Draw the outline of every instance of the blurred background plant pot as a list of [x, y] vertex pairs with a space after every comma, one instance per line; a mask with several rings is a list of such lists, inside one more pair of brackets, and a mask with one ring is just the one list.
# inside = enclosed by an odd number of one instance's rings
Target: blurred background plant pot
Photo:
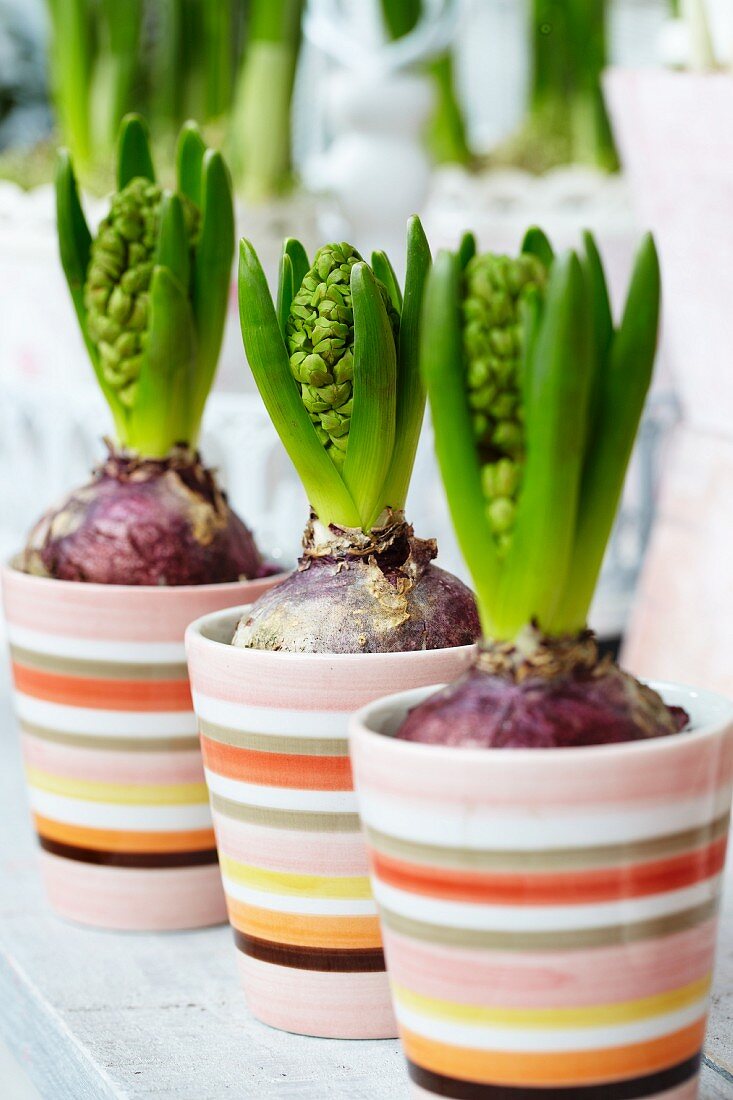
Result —
[[651, 226], [655, 234], [663, 263], [665, 304], [665, 346], [684, 421], [670, 441], [654, 531], [631, 616], [624, 657], [630, 668], [638, 674], [683, 676], [705, 687], [730, 693], [733, 689], [730, 655], [733, 645], [733, 599], [730, 595], [730, 504], [733, 475], [733, 270], [727, 259], [733, 247], [733, 221], [729, 215], [733, 198], [733, 79], [729, 73], [710, 73], [612, 70], [607, 74], [606, 87], [614, 128], [640, 222]]
[[695, 1097], [717, 932], [717, 907], [733, 783], [733, 709], [725, 698], [660, 684], [666, 702], [686, 707], [695, 732], [625, 745], [557, 750], [452, 748], [401, 741], [392, 736], [406, 714], [428, 691], [411, 691], [374, 703], [352, 719], [350, 733], [353, 767], [398, 1024], [415, 1098], [480, 1095], [566, 1091], [610, 1096]]
[[229, 584], [152, 588], [78, 583], [30, 576], [8, 566], [3, 571], [3, 601], [8, 628], [15, 692], [15, 707], [22, 737], [30, 805], [40, 845], [41, 872], [49, 902], [58, 915], [81, 923], [111, 929], [159, 931], [201, 927], [227, 919], [185, 661], [183, 637], [187, 623], [197, 616], [261, 594], [277, 578]]
[[262, 1021], [285, 1030], [331, 1038], [384, 1038], [396, 1035], [374, 903], [371, 897], [346, 741], [348, 718], [353, 711], [388, 691], [458, 676], [467, 665], [473, 647], [394, 654], [308, 654], [239, 649], [229, 644], [243, 607], [205, 617], [188, 627], [186, 646], [229, 915], [234, 932], [239, 969], [249, 1009]]
[[730, 215], [733, 192], [733, 79], [730, 74], [609, 70], [605, 83], [614, 127], [640, 224], [648, 225], [655, 234], [664, 270], [666, 346], [684, 420], [693, 428], [733, 437], [733, 309], [733, 268], [727, 260], [733, 248], [733, 220]]
[[733, 478], [733, 440], [682, 425], [675, 430], [667, 448], [667, 461], [655, 522], [623, 650], [623, 662], [639, 676], [656, 676], [662, 670], [673, 677], [689, 680], [733, 696], [733, 588], [730, 582], [732, 534], [731, 509]]

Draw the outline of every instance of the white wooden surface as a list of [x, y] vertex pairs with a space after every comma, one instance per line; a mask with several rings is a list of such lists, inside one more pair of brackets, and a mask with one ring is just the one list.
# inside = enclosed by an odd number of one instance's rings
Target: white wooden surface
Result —
[[[255, 1022], [247, 1012], [236, 979], [234, 949], [228, 928], [167, 935], [116, 934], [90, 931], [56, 920], [46, 908], [36, 876], [34, 847], [22, 785], [16, 735], [8, 701], [7, 669], [0, 660], [0, 1033], [45, 1100], [330, 1100], [407, 1100], [407, 1082], [397, 1041], [354, 1042], [321, 1040], [279, 1033]], [[733, 874], [732, 870], [729, 911], [719, 955], [716, 988], [701, 1095], [704, 1100], [733, 1100]], [[13, 1097], [0, 1078], [0, 1098]]]

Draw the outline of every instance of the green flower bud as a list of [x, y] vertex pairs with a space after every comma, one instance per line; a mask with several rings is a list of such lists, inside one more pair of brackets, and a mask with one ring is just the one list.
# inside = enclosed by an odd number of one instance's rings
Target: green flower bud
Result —
[[[341, 468], [348, 441], [351, 413], [354, 329], [350, 284], [352, 267], [362, 259], [353, 247], [345, 243], [325, 245], [318, 251], [292, 302], [286, 327], [286, 335], [293, 377], [300, 383], [303, 401], [315, 423], [319, 438], [325, 444], [333, 461]], [[399, 328], [399, 318], [384, 287], [378, 284], [396, 341]]]
[[495, 488], [494, 495], [511, 498], [515, 495], [520, 483], [521, 477], [521, 472], [519, 466], [509, 458], [502, 458], [495, 464]]
[[502, 554], [510, 543], [520, 485], [524, 448], [521, 365], [523, 352], [521, 314], [523, 300], [530, 291], [543, 290], [548, 275], [541, 262], [531, 254], [515, 258], [486, 254], [474, 256], [465, 268], [462, 303], [464, 360], [466, 365], [467, 395], [481, 467], [481, 473], [488, 520]]
[[521, 427], [516, 421], [506, 420], [499, 422], [494, 429], [492, 435], [492, 442], [497, 450], [511, 456], [519, 456], [522, 452], [524, 441], [524, 434]]
[[[149, 290], [160, 218], [162, 191], [157, 185], [143, 178], [135, 178], [112, 197], [109, 214], [102, 222], [92, 246], [84, 291], [88, 336], [98, 349], [102, 370], [108, 384], [128, 408], [134, 402], [149, 320]], [[189, 200], [182, 196], [185, 226], [189, 244], [192, 249], [198, 228], [199, 212]]]
[[499, 497], [490, 502], [487, 506], [487, 514], [493, 533], [497, 535], [506, 534], [510, 532], [513, 527], [514, 523], [516, 508], [514, 502], [505, 497]]

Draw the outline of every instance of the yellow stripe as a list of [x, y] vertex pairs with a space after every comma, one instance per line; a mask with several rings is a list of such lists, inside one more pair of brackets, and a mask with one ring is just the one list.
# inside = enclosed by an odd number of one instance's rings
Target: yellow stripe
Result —
[[46, 792], [86, 801], [135, 805], [175, 805], [203, 803], [208, 801], [206, 783], [190, 783], [167, 785], [120, 784], [72, 779], [51, 775], [33, 768], [27, 768], [28, 785]]
[[368, 899], [372, 897], [368, 876], [322, 876], [273, 871], [240, 863], [226, 856], [220, 856], [221, 873], [236, 883], [255, 889], [277, 894], [319, 898]]
[[625, 1024], [654, 1017], [684, 1008], [707, 996], [711, 983], [711, 974], [704, 978], [672, 991], [631, 1001], [595, 1006], [540, 1009], [498, 1008], [461, 1004], [421, 995], [393, 983], [393, 994], [398, 1004], [426, 1016], [469, 1025], [544, 1029], [551, 1030], [598, 1027]]

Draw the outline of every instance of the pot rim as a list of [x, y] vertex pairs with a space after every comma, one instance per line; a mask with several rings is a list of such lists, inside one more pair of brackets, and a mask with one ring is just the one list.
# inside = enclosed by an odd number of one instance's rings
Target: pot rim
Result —
[[486, 748], [438, 745], [402, 740], [374, 728], [375, 720], [387, 718], [397, 707], [406, 711], [446, 685], [438, 684], [385, 696], [366, 705], [352, 715], [349, 725], [349, 740], [361, 740], [368, 752], [368, 746], [379, 744], [384, 752], [385, 747], [407, 765], [417, 752], [426, 761], [429, 753], [435, 763], [465, 759], [467, 766], [485, 766], [487, 761], [494, 759], [501, 762], [502, 766], [521, 766], [541, 760], [545, 767], [565, 767], [569, 762], [625, 754], [632, 759], [644, 753], [663, 752], [680, 744], [681, 740], [703, 742], [716, 736], [733, 724], [733, 701], [720, 694], [669, 681], [641, 680], [665, 698], [667, 691], [675, 694], [675, 704], [698, 703], [710, 713], [701, 724], [679, 734], [626, 742], [563, 748], [508, 748], [492, 751]]
[[191, 622], [187, 628], [185, 639], [187, 647], [193, 643], [214, 651], [222, 651], [236, 660], [249, 660], [255, 654], [259, 659], [288, 660], [304, 663], [310, 661], [349, 662], [356, 658], [389, 661], [414, 659], [416, 655], [430, 655], [436, 658], [440, 655], [447, 654], [470, 653], [476, 646], [470, 645], [406, 651], [359, 653], [333, 653], [295, 652], [282, 650], [278, 651], [239, 647], [211, 637], [204, 632], [207, 627], [214, 626], [217, 620], [236, 616], [237, 622], [253, 604], [249, 603], [224, 609], [206, 614]]
[[733, 89], [730, 72], [724, 70], [704, 72], [699, 72], [688, 69], [679, 69], [662, 66], [634, 65], [609, 65], [605, 71], [602, 80], [605, 85], [624, 78], [643, 79], [652, 82], [674, 81], [678, 83], [686, 82], [693, 84], [705, 83], [709, 84], [714, 82], [728, 89]]
[[267, 581], [277, 584], [289, 575], [290, 570], [268, 576], [231, 581], [191, 585], [152, 585], [104, 584], [97, 582], [73, 581], [51, 577], [44, 577], [24, 572], [15, 565], [17, 554], [0, 564], [0, 576], [3, 580], [8, 576], [16, 583], [39, 585], [65, 585], [70, 592], [78, 588], [89, 593], [109, 593], [111, 589], [121, 594], [145, 592], [186, 594], [187, 593], [213, 591], [221, 592], [228, 588], [235, 592], [240, 591], [243, 586], [260, 583]]

